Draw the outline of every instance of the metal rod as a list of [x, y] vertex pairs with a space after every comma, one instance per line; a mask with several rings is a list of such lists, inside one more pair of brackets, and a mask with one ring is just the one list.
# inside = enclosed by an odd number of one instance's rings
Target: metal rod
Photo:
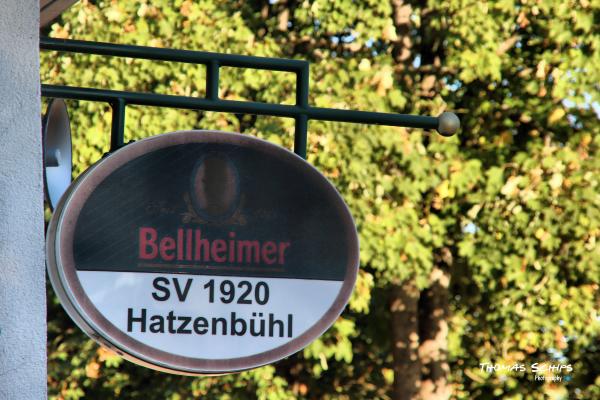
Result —
[[437, 129], [438, 125], [438, 117], [433, 117], [405, 114], [401, 114], [361, 111], [347, 110], [326, 108], [308, 107], [308, 115], [310, 119], [344, 122], [396, 126], [409, 127], [427, 129]]
[[227, 54], [197, 51], [149, 47], [74, 40], [60, 39], [45, 37], [40, 37], [40, 49], [50, 50], [123, 57], [201, 64], [207, 64], [213, 61], [218, 61], [221, 66], [261, 69], [295, 72], [302, 70], [309, 62], [301, 60], [284, 59]]
[[109, 101], [112, 109], [111, 139], [110, 150], [111, 152], [119, 149], [124, 146], [124, 138], [125, 116], [125, 110], [126, 104], [124, 98], [117, 98]]
[[304, 108], [308, 107], [309, 80], [309, 68], [308, 63], [302, 70], [297, 73], [296, 92], [296, 105], [300, 107], [304, 107]]
[[308, 119], [306, 115], [299, 115], [295, 120], [294, 152], [305, 160], [307, 151], [307, 139]]
[[212, 100], [218, 100], [219, 94], [219, 65], [217, 61], [213, 61], [207, 64], [207, 69], [206, 92], [206, 98]]
[[[307, 146], [308, 124], [308, 119], [307, 112], [296, 117], [295, 121], [294, 152], [304, 159], [306, 158]], [[310, 108], [308, 104], [309, 80], [309, 67], [308, 63], [302, 70], [297, 73], [296, 88], [296, 106], [301, 108], [308, 112]]]
[[413, 115], [360, 111], [313, 107], [304, 108], [293, 105], [286, 105], [239, 101], [221, 100], [213, 100], [202, 98], [193, 98], [180, 96], [98, 89], [50, 85], [42, 84], [42, 96], [95, 101], [101, 101], [111, 103], [122, 98], [127, 104], [166, 107], [212, 111], [276, 116], [294, 118], [305, 116], [309, 119], [344, 122], [399, 126], [429, 129], [437, 129], [439, 118]]

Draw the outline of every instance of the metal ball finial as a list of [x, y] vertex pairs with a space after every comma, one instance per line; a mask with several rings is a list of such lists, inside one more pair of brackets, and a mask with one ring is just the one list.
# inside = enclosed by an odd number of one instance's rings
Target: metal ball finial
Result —
[[438, 118], [438, 126], [437, 130], [441, 135], [446, 137], [454, 135], [460, 127], [460, 121], [458, 117], [454, 113], [450, 112], [443, 112]]

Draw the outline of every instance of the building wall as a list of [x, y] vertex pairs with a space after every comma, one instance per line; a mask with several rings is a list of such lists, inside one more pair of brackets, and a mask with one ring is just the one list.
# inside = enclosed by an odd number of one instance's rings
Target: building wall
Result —
[[1, 1], [0, 20], [0, 399], [38, 400], [46, 398], [46, 319], [42, 163], [40, 109], [39, 56], [39, 2], [33, 0]]

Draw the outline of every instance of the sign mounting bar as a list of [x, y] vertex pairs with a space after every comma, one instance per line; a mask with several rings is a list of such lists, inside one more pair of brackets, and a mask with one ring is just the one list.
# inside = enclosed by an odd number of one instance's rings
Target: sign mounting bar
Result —
[[[314, 107], [308, 105], [309, 79], [309, 65], [307, 61], [171, 49], [49, 38], [44, 36], [40, 40], [40, 49], [47, 50], [179, 62], [205, 65], [207, 69], [206, 80], [206, 94], [204, 98], [87, 88], [42, 84], [42, 96], [105, 102], [109, 103], [113, 109], [110, 152], [124, 146], [124, 129], [125, 109], [127, 105], [141, 105], [236, 113], [244, 113], [295, 118], [294, 152], [302, 158], [306, 157], [308, 119], [408, 127], [427, 129], [435, 129], [444, 136], [453, 135], [458, 129], [460, 124], [458, 118], [452, 113], [444, 113], [439, 117], [348, 110]], [[220, 67], [231, 67], [260, 69], [292, 72], [296, 74], [296, 105], [285, 105], [256, 102], [223, 100], [218, 97]]]

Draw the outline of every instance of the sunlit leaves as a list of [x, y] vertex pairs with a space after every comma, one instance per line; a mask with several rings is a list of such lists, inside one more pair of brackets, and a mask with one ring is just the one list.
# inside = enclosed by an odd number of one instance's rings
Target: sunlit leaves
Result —
[[[79, 1], [50, 30], [53, 37], [276, 57], [292, 57], [311, 60], [310, 105], [324, 107], [433, 115], [456, 109], [461, 117], [460, 137], [446, 138], [423, 130], [310, 121], [307, 158], [335, 185], [349, 206], [359, 231], [361, 270], [349, 306], [333, 328], [304, 351], [276, 364], [235, 375], [198, 378], [179, 377], [152, 372], [99, 349], [78, 330], [50, 296], [49, 306], [49, 393], [51, 398], [219, 399], [358, 398], [389, 398], [392, 386], [387, 287], [410, 278], [422, 289], [429, 285], [430, 273], [443, 249], [453, 254], [451, 294], [453, 315], [449, 321], [449, 350], [455, 398], [468, 399], [488, 396], [542, 399], [549, 388], [526, 374], [491, 375], [480, 372], [479, 362], [550, 362], [557, 348], [574, 367], [572, 382], [562, 384], [572, 398], [598, 398], [600, 237], [600, 125], [594, 109], [600, 99], [600, 36], [597, 22], [598, 4], [590, 1], [568, 2], [555, 0], [482, 2], [461, 0], [415, 3], [404, 10], [410, 32], [403, 38], [393, 25], [392, 3], [371, 0], [276, 2], [144, 1]], [[205, 96], [205, 68], [186, 64], [42, 52], [42, 82], [199, 97]], [[126, 140], [182, 129], [218, 129], [255, 135], [291, 149], [295, 122], [290, 119], [143, 107], [127, 107]], [[101, 157], [109, 148], [110, 108], [107, 104], [69, 101], [73, 132], [75, 176]], [[221, 98], [294, 104], [294, 74], [224, 68], [221, 72]], [[407, 58], [394, 59], [394, 46]]]

